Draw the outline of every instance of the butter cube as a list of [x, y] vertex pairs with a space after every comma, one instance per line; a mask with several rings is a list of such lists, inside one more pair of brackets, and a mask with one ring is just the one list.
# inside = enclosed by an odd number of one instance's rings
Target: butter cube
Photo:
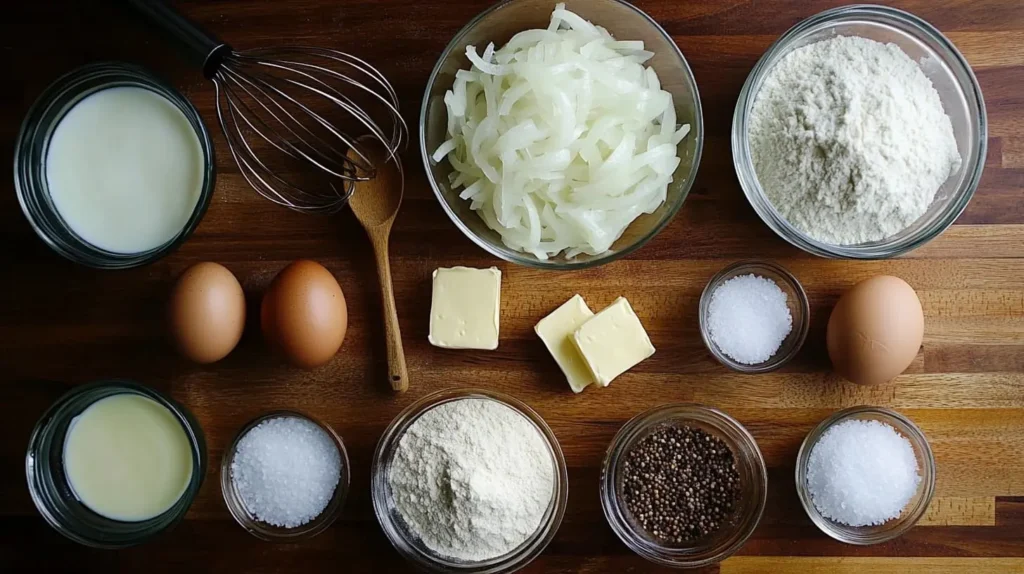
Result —
[[452, 349], [473, 349], [492, 350], [498, 347], [501, 272], [498, 268], [480, 269], [456, 267], [436, 269], [433, 274], [432, 299], [428, 340], [434, 346]]
[[549, 351], [565, 375], [573, 392], [578, 393], [595, 381], [594, 377], [572, 340], [572, 335], [580, 326], [594, 315], [580, 295], [576, 294], [550, 314], [537, 323], [534, 329]]
[[580, 326], [573, 334], [573, 341], [593, 374], [597, 383], [605, 388], [615, 378], [655, 353], [655, 349], [638, 318], [625, 298], [619, 297], [616, 301]]

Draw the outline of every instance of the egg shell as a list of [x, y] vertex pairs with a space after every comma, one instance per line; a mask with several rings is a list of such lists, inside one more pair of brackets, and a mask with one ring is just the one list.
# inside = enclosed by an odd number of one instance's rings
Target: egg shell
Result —
[[225, 357], [236, 347], [242, 336], [244, 330], [246, 311], [244, 292], [236, 277], [224, 266], [211, 262], [203, 262], [188, 268], [181, 276], [173, 288], [168, 310], [169, 331], [180, 353], [190, 360], [203, 364], [215, 362]]
[[341, 288], [333, 275], [319, 263], [307, 260], [298, 260], [289, 265], [275, 277], [264, 296], [261, 305], [261, 328], [267, 342], [295, 365], [304, 368], [312, 368], [328, 362], [340, 349], [347, 330], [348, 315], [346, 301]]
[[835, 371], [846, 379], [859, 384], [869, 385], [886, 383], [904, 372], [917, 355], [922, 344], [924, 331], [924, 317], [920, 300], [912, 287], [900, 278], [889, 276], [876, 276], [855, 285], [839, 299], [830, 317], [827, 330], [827, 348]]

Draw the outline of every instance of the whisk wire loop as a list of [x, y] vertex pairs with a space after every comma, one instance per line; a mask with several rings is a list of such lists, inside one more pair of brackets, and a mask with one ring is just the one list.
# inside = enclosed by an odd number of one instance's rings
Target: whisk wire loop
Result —
[[359, 137], [368, 134], [386, 149], [385, 161], [394, 161], [401, 168], [398, 153], [407, 144], [408, 128], [400, 114], [397, 93], [384, 76], [364, 60], [336, 50], [312, 47], [287, 46], [234, 52], [225, 56], [220, 67], [212, 76], [216, 91], [217, 117], [231, 153], [244, 178], [258, 193], [274, 203], [299, 211], [314, 213], [335, 213], [346, 205], [356, 182], [371, 180], [376, 174], [376, 168]]
[[[265, 130], [260, 130], [248, 117], [242, 116], [248, 126], [277, 149], [296, 159], [303, 159], [334, 176], [344, 179], [349, 178], [350, 164], [342, 161], [335, 165], [328, 165], [337, 161], [325, 152], [330, 151], [337, 157], [342, 157], [336, 149], [313, 132], [278, 100], [278, 97], [295, 106], [302, 106], [297, 100], [275, 87], [264, 79], [257, 76], [243, 76], [229, 69], [224, 74], [229, 80], [229, 91], [232, 84], [238, 87], [263, 110], [265, 116], [248, 106], [244, 107]], [[330, 132], [336, 135], [347, 145], [351, 145], [344, 137], [310, 109], [309, 114]], [[313, 145], [295, 130], [296, 126], [318, 145]], [[275, 121], [271, 122], [263, 120], [267, 115]], [[274, 128], [275, 123], [280, 126], [281, 130]], [[268, 101], [273, 107], [267, 106]], [[287, 116], [287, 120], [280, 116]]]
[[[239, 118], [238, 110], [242, 104], [217, 106], [218, 120], [227, 140], [229, 149], [244, 179], [261, 195], [276, 204], [303, 212], [331, 212], [334, 206], [332, 201], [327, 204], [314, 195], [310, 195], [281, 177], [263, 163], [259, 155], [253, 151], [246, 138], [239, 137], [240, 130], [229, 127], [244, 121]], [[331, 188], [340, 201], [347, 201], [352, 189], [348, 187], [339, 192], [331, 183]], [[218, 100], [221, 96], [221, 84], [215, 84]], [[283, 188], [291, 190], [291, 194], [283, 194], [277, 190]], [[302, 198], [303, 203], [298, 203], [291, 197]], [[230, 92], [225, 90], [224, 97], [230, 99]], [[274, 179], [274, 184], [267, 179]]]

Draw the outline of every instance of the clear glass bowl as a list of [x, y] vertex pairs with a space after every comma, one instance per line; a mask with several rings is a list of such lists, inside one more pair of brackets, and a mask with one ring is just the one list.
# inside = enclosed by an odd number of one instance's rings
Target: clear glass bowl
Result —
[[[540, 555], [554, 537], [561, 523], [565, 510], [568, 493], [567, 470], [558, 440], [543, 419], [526, 404], [510, 396], [487, 390], [467, 388], [444, 390], [426, 396], [409, 406], [396, 417], [385, 431], [377, 445], [371, 469], [371, 491], [374, 510], [378, 521], [391, 543], [404, 558], [422, 570], [432, 572], [475, 574], [489, 574], [513, 572], [523, 567]], [[481, 562], [458, 561], [437, 554], [428, 548], [408, 529], [394, 503], [388, 476], [400, 440], [407, 430], [422, 414], [442, 404], [468, 398], [493, 400], [513, 409], [530, 421], [545, 439], [555, 472], [552, 498], [549, 507], [536, 532], [517, 548], [505, 555]]]
[[420, 149], [428, 180], [444, 210], [459, 229], [477, 245], [493, 255], [507, 261], [532, 267], [560, 270], [580, 269], [604, 264], [625, 256], [644, 245], [668, 224], [683, 204], [694, 181], [700, 160], [704, 134], [699, 93], [691, 71], [683, 55], [669, 35], [654, 20], [634, 6], [621, 0], [568, 1], [566, 7], [593, 23], [607, 28], [612, 35], [621, 40], [642, 40], [647, 50], [656, 53], [649, 63], [657, 72], [663, 88], [673, 94], [678, 124], [689, 123], [692, 130], [679, 146], [680, 163], [668, 188], [666, 201], [653, 213], [642, 215], [631, 224], [608, 252], [594, 256], [583, 254], [569, 260], [561, 255], [544, 260], [507, 247], [496, 232], [487, 227], [479, 215], [470, 209], [470, 202], [460, 199], [458, 191], [453, 191], [448, 184], [451, 167], [447, 160], [434, 165], [430, 156], [447, 138], [447, 113], [443, 98], [446, 91], [452, 88], [456, 71], [471, 67], [464, 51], [469, 44], [483, 48], [490, 41], [499, 47], [521, 30], [547, 27], [555, 2], [551, 0], [506, 0], [484, 11], [459, 31], [443, 52], [428, 81], [421, 109], [420, 126]]
[[[699, 320], [702, 339], [706, 347], [720, 363], [735, 371], [745, 373], [764, 373], [778, 369], [797, 355], [805, 341], [810, 327], [810, 309], [807, 295], [797, 278], [780, 265], [765, 261], [748, 260], [735, 263], [723, 269], [710, 280], [701, 295], [699, 306]], [[793, 322], [793, 328], [774, 355], [764, 362], [752, 365], [742, 364], [727, 356], [711, 338], [708, 323], [708, 314], [713, 293], [724, 282], [735, 277], [751, 274], [772, 280], [786, 293], [788, 306]]]
[[[26, 475], [30, 494], [39, 512], [50, 526], [71, 540], [87, 546], [109, 549], [118, 549], [140, 544], [171, 528], [183, 519], [199, 490], [206, 474], [207, 458], [205, 439], [200, 426], [189, 411], [161, 393], [134, 382], [114, 380], [77, 386], [58, 399], [40, 419], [31, 434], [25, 464]], [[112, 396], [125, 393], [141, 395], [153, 400], [169, 410], [181, 424], [190, 443], [192, 454], [192, 476], [184, 492], [175, 504], [165, 512], [148, 520], [129, 522], [113, 520], [95, 513], [79, 501], [69, 484], [64, 468], [64, 445], [71, 421], [96, 401]]]
[[[930, 24], [907, 12], [882, 6], [852, 5], [826, 11], [800, 22], [776, 41], [761, 58], [748, 77], [737, 100], [732, 127], [732, 153], [737, 176], [747, 198], [762, 220], [783, 239], [806, 252], [823, 257], [853, 259], [877, 259], [895, 257], [920, 247], [946, 230], [963, 212], [978, 186], [984, 165], [987, 148], [987, 118], [980, 87], [968, 63], [951, 42]], [[846, 246], [827, 244], [811, 238], [785, 220], [767, 198], [757, 179], [748, 143], [748, 120], [758, 93], [768, 73], [783, 57], [796, 48], [836, 36], [858, 36], [898, 46], [914, 60], [923, 64], [922, 69], [933, 84], [951, 121], [958, 149], [963, 161], [960, 169], [941, 186], [927, 212], [913, 225], [894, 236], [880, 241]]]
[[[606, 519], [617, 536], [634, 552], [653, 563], [678, 568], [695, 568], [707, 566], [721, 561], [738, 551], [754, 532], [764, 512], [767, 496], [767, 477], [765, 461], [753, 436], [737, 421], [718, 409], [697, 404], [677, 404], [657, 407], [641, 414], [628, 421], [614, 437], [604, 459], [600, 484], [600, 499]], [[628, 454], [636, 443], [662, 425], [688, 426], [701, 429], [725, 442], [733, 453], [741, 484], [741, 495], [730, 520], [714, 533], [687, 546], [666, 546], [650, 539], [633, 520], [624, 502], [622, 468]]]
[[[118, 62], [99, 62], [80, 67], [58, 78], [37, 99], [23, 121], [15, 146], [14, 182], [18, 199], [25, 216], [36, 233], [53, 251], [70, 260], [90, 267], [102, 269], [122, 269], [140, 266], [157, 260], [173, 251], [190, 236], [204, 215], [212, 197], [215, 180], [214, 150], [210, 136], [197, 110], [188, 100], [170, 85], [139, 66]], [[190, 217], [178, 234], [163, 245], [147, 251], [135, 253], [116, 253], [99, 248], [82, 239], [65, 222], [52, 202], [46, 178], [46, 159], [51, 136], [66, 113], [81, 100], [99, 91], [119, 86], [128, 86], [146, 89], [166, 98], [182, 112], [197, 134], [204, 155], [204, 180], [199, 199]]]
[[[860, 406], [839, 411], [822, 422], [810, 432], [801, 445], [797, 458], [795, 474], [797, 492], [803, 508], [814, 524], [827, 535], [842, 542], [855, 545], [871, 545], [893, 540], [912, 528], [925, 513], [934, 494], [936, 469], [934, 457], [928, 442], [921, 430], [907, 418], [892, 410], [879, 407]], [[824, 517], [813, 504], [807, 485], [807, 465], [811, 451], [822, 435], [834, 425], [850, 419], [861, 420], [875, 420], [889, 425], [910, 441], [918, 462], [921, 479], [918, 490], [899, 517], [877, 526], [852, 527], [841, 524]]]
[[[314, 537], [328, 528], [340, 515], [349, 489], [350, 477], [350, 465], [345, 446], [340, 436], [327, 424], [308, 415], [293, 411], [281, 410], [262, 415], [244, 426], [235, 437], [222, 459], [220, 474], [221, 492], [228, 510], [237, 523], [254, 536], [263, 540], [273, 542], [296, 542]], [[341, 473], [333, 495], [325, 508], [316, 518], [305, 524], [292, 528], [279, 527], [260, 521], [247, 510], [231, 476], [231, 468], [240, 439], [261, 422], [276, 418], [295, 418], [304, 419], [315, 424], [325, 431], [338, 449], [341, 461]]]

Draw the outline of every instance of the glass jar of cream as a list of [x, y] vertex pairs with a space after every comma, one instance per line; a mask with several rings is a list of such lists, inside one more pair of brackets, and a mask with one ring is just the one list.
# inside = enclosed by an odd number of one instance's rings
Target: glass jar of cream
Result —
[[24, 119], [15, 147], [15, 187], [23, 212], [38, 235], [55, 251], [68, 259], [96, 268], [130, 268], [161, 258], [184, 241], [198, 224], [209, 203], [214, 185], [214, 154], [209, 134], [194, 106], [177, 91], [142, 68], [124, 63], [109, 62], [86, 65], [60, 77], [41, 94]]
[[26, 475], [32, 499], [45, 520], [60, 533], [81, 544], [101, 548], [121, 548], [141, 543], [176, 524], [183, 518], [200, 488], [207, 466], [205, 440], [199, 425], [188, 411], [162, 394], [139, 384], [114, 380], [78, 386], [60, 398], [40, 419], [31, 436], [26, 459]]

